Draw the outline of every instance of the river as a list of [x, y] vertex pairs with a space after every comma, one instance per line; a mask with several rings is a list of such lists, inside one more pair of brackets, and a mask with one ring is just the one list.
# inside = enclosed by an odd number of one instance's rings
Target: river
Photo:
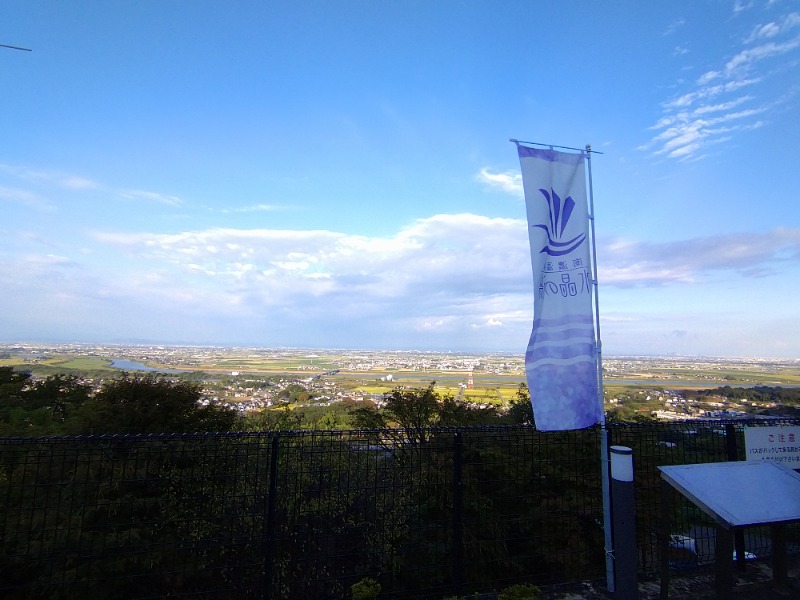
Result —
[[161, 369], [152, 367], [140, 362], [126, 359], [113, 359], [110, 366], [125, 371], [150, 372], [167, 373], [180, 373], [183, 371], [172, 369]]

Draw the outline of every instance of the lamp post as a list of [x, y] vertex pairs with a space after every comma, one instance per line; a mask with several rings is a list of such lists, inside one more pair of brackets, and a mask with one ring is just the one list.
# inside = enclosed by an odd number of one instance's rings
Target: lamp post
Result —
[[613, 525], [613, 538], [615, 573], [615, 599], [620, 600], [638, 600], [636, 521], [634, 486], [633, 453], [631, 448], [623, 446], [610, 446], [611, 489]]

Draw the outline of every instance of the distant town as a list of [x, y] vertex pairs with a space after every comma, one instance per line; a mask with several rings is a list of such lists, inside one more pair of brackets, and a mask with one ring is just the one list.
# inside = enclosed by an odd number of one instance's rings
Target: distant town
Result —
[[[397, 387], [424, 387], [435, 381], [437, 392], [484, 407], [507, 408], [525, 381], [524, 358], [521, 354], [329, 349], [99, 344], [56, 344], [0, 343], [0, 365], [28, 371], [36, 378], [59, 373], [74, 374], [95, 385], [124, 373], [150, 372], [193, 379], [203, 385], [203, 402], [227, 406], [245, 414], [292, 404], [292, 408], [331, 406], [340, 403], [352, 404], [367, 401], [380, 405], [383, 395]], [[800, 388], [800, 360], [658, 356], [603, 357], [604, 393], [607, 413], [623, 419], [682, 420], [760, 414], [768, 416], [794, 415], [793, 401], [786, 406], [762, 393], [736, 397], [699, 392], [721, 388]]]

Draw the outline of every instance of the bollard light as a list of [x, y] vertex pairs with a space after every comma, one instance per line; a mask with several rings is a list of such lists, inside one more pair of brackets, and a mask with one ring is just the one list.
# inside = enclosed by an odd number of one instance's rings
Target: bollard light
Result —
[[635, 495], [634, 490], [633, 453], [631, 448], [623, 446], [610, 446], [610, 457], [613, 536], [614, 541], [615, 593], [615, 600], [638, 600], [637, 549]]
[[610, 447], [611, 476], [614, 480], [625, 482], [633, 482], [634, 478], [633, 471], [633, 453], [632, 449], [628, 447], [615, 445]]

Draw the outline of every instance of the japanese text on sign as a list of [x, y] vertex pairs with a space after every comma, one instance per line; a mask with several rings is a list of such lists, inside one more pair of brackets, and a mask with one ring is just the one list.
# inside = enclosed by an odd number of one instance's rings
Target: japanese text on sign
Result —
[[746, 456], [747, 460], [771, 460], [786, 463], [793, 468], [800, 468], [800, 427], [745, 427], [745, 436]]

